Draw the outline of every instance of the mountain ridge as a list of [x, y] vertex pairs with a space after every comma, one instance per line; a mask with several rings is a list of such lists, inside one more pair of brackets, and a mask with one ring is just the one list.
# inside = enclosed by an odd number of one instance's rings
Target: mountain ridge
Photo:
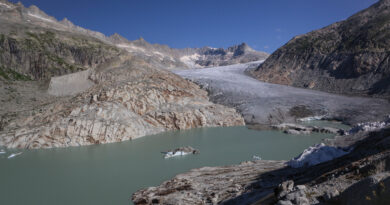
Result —
[[255, 71], [250, 72], [258, 79], [266, 82], [282, 84], [313, 89], [342, 94], [355, 95], [365, 95], [390, 98], [390, 88], [389, 84], [390, 76], [390, 52], [389, 48], [390, 42], [390, 15], [390, 0], [381, 0], [370, 7], [355, 14], [343, 21], [337, 22], [321, 29], [316, 30], [303, 35], [296, 36], [283, 46], [277, 50], [260, 66]]
[[209, 99], [206, 92], [196, 85], [170, 72], [169, 69], [190, 68], [179, 59], [180, 52], [166, 46], [150, 44], [141, 38], [131, 42], [117, 34], [107, 38], [101, 33], [88, 30], [77, 26], [68, 20], [57, 21], [34, 6], [26, 8], [20, 3], [14, 4], [1, 0], [0, 7], [0, 96], [0, 145], [9, 148], [19, 148], [32, 149], [75, 146], [119, 142], [170, 130], [181, 130], [199, 127], [244, 125], [244, 120], [235, 109], [212, 103]]
[[[224, 65], [238, 63], [244, 63], [255, 60], [264, 60], [268, 55], [267, 53], [256, 51], [252, 49], [248, 49], [241, 51], [240, 55], [213, 55], [209, 57], [205, 51], [205, 47], [199, 49], [195, 48], [181, 49], [170, 48], [166, 45], [154, 44], [150, 44], [142, 38], [131, 41], [116, 33], [110, 36], [106, 36], [102, 33], [83, 28], [74, 24], [66, 18], [60, 21], [55, 18], [50, 16], [33, 4], [27, 8], [21, 3], [13, 4], [5, 0], [2, 0], [0, 6], [0, 17], [7, 23], [11, 22], [21, 27], [37, 27], [35, 26], [48, 29], [55, 33], [60, 32], [66, 32], [83, 35], [94, 38], [104, 43], [143, 57], [152, 61], [157, 58], [165, 61], [164, 67], [168, 69], [174, 69], [178, 68], [182, 69], [191, 68], [197, 68], [208, 67], [216, 65]], [[6, 31], [10, 29], [2, 29], [4, 35], [7, 35]], [[235, 48], [239, 50], [239, 46], [233, 46], [229, 49]], [[180, 58], [184, 57], [184, 61]], [[186, 58], [186, 53], [189, 53]]]

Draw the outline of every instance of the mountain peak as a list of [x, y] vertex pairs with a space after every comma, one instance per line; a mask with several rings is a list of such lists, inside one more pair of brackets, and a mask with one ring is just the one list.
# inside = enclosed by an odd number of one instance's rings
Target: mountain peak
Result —
[[68, 27], [74, 27], [75, 25], [65, 17], [64, 19], [60, 21], [60, 23]]
[[115, 33], [109, 37], [110, 41], [112, 41], [114, 44], [127, 43], [129, 42], [126, 38], [117, 33]]
[[254, 51], [254, 49], [252, 49], [249, 45], [244, 42], [238, 45], [232, 46], [227, 49], [229, 52], [233, 52], [235, 57], [236, 56], [237, 56], [245, 54], [245, 53]]

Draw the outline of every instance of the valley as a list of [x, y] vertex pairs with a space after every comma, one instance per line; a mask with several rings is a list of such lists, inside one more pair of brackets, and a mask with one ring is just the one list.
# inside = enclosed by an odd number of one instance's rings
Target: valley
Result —
[[[16, 3], [0, 0], [0, 165], [0, 204], [218, 204], [275, 204], [280, 205], [305, 204], [389, 204], [390, 146], [389, 56], [390, 0], [382, 0], [344, 20], [314, 31], [295, 37], [271, 54], [255, 49], [244, 43], [217, 48], [206, 46], [195, 48], [172, 48], [167, 45], [150, 43], [140, 36], [137, 40], [129, 40], [117, 33], [109, 36], [74, 24], [66, 18], [60, 21], [33, 5], [26, 7], [20, 2]], [[192, 153], [184, 156], [172, 152], [184, 147]]]

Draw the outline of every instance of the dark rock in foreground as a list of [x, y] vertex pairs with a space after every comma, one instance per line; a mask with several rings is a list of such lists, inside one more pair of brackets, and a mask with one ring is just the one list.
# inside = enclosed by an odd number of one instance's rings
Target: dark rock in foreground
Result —
[[[250, 162], [245, 162], [239, 165], [223, 167], [209, 167], [194, 169], [186, 173], [178, 175], [174, 178], [156, 187], [151, 187], [134, 193], [132, 199], [135, 204], [216, 204], [220, 203], [233, 204], [322, 204], [326, 203], [347, 204], [387, 204], [389, 197], [388, 193], [390, 170], [390, 127], [378, 131], [370, 132], [361, 132], [352, 136], [348, 136], [354, 149], [348, 154], [336, 159], [307, 168], [295, 168], [287, 167], [284, 161], [265, 161], [261, 160]], [[333, 145], [346, 144], [340, 138], [332, 140]]]

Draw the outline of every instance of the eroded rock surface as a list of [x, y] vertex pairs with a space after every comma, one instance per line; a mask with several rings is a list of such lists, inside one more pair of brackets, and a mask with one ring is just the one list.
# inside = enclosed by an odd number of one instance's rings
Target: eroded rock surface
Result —
[[157, 187], [151, 187], [144, 190], [141, 190], [133, 194], [132, 199], [135, 204], [184, 204], [216, 204], [227, 200], [247, 193], [250, 188], [249, 184], [256, 182], [256, 186], [265, 188], [261, 192], [251, 193], [251, 201], [255, 201], [262, 196], [273, 192], [273, 187], [278, 183], [269, 178], [263, 178], [262, 181], [258, 182], [258, 176], [269, 171], [281, 168], [285, 166], [283, 161], [264, 161], [258, 160], [253, 162], [245, 162], [239, 165], [223, 167], [206, 167], [192, 170], [184, 174], [181, 174]]
[[[123, 141], [168, 130], [213, 126], [224, 126], [245, 125], [242, 117], [233, 109], [210, 102], [207, 96], [207, 92], [166, 70], [176, 68], [189, 68], [181, 61], [182, 51], [161, 45], [152, 45], [143, 40], [130, 41], [116, 34], [108, 38], [101, 33], [82, 28], [65, 19], [60, 21], [48, 15], [35, 6], [26, 7], [21, 3], [14, 4], [4, 0], [0, 0], [0, 96], [0, 146], [11, 148], [42, 148], [76, 146]], [[245, 46], [230, 49], [232, 53], [237, 52], [236, 57], [244, 58], [249, 52], [252, 57], [259, 53]], [[256, 57], [264, 57], [263, 53]], [[230, 55], [223, 60], [229, 60]]]
[[88, 78], [95, 83], [94, 87], [72, 98], [67, 98], [45, 106], [37, 110], [33, 110], [29, 115], [12, 120], [3, 126], [3, 131], [0, 136], [0, 145], [12, 148], [41, 148], [75, 146], [123, 141], [168, 130], [181, 129], [186, 129], [209, 126], [225, 126], [244, 125], [244, 121], [238, 113], [233, 109], [211, 103], [208, 99], [207, 92], [202, 90], [196, 85], [168, 72], [150, 67], [145, 62], [139, 61], [136, 67], [132, 66], [136, 60], [132, 59], [130, 64], [126, 63], [120, 67], [114, 67], [94, 72]]

